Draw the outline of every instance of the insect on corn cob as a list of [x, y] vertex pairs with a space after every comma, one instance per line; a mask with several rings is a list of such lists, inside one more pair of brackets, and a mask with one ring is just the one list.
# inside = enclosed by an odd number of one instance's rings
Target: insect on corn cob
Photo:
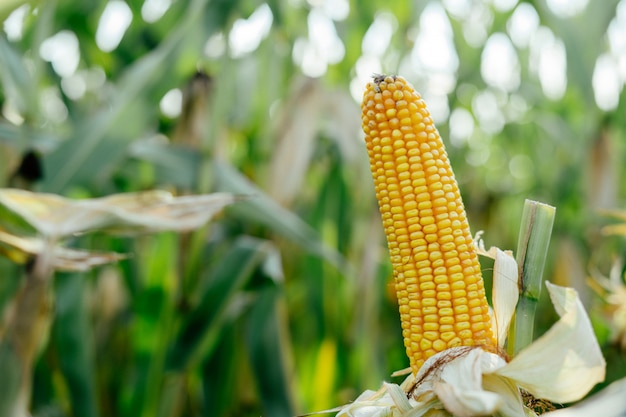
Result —
[[448, 348], [466, 345], [494, 346], [489, 312], [478, 259], [458, 187], [441, 138], [420, 95], [401, 77], [380, 75], [367, 85], [362, 104], [362, 123], [380, 210], [390, 252], [401, 319], [404, 342], [413, 373], [417, 372], [427, 358]]

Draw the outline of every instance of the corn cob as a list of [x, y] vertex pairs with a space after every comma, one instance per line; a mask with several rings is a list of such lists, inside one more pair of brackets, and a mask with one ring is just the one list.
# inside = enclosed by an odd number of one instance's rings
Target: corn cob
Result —
[[486, 347], [495, 345], [480, 267], [458, 187], [441, 138], [420, 95], [401, 77], [380, 75], [367, 85], [362, 104], [362, 123], [380, 210], [390, 253], [406, 351], [415, 375], [427, 358], [445, 349], [457, 346], [482, 345]]

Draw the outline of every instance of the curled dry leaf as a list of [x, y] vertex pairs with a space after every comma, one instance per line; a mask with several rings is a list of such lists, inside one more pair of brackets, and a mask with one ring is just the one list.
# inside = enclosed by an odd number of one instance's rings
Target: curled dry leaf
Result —
[[107, 214], [100, 209], [83, 207], [75, 202], [54, 194], [36, 193], [15, 189], [1, 189], [0, 194], [0, 203], [7, 208], [20, 216], [40, 233], [45, 236], [67, 236], [79, 231], [97, 228], [103, 221]]
[[[116, 262], [126, 258], [125, 255], [112, 252], [97, 252], [73, 249], [63, 247], [57, 244], [52, 249], [54, 255], [52, 259], [54, 269], [59, 271], [78, 272], [88, 271], [95, 266]], [[31, 257], [39, 255], [49, 248], [43, 239], [35, 237], [20, 237], [1, 231], [0, 232], [0, 247], [7, 244], [9, 248], [3, 248], [2, 252], [15, 262], [24, 263], [28, 261]]]
[[115, 214], [117, 222], [112, 228], [122, 231], [132, 231], [138, 229], [142, 231], [188, 231], [199, 227], [206, 223], [218, 212], [226, 206], [231, 204], [240, 198], [228, 193], [216, 193], [205, 195], [195, 195], [175, 197], [170, 195], [162, 200], [152, 202], [148, 204], [143, 204], [122, 199], [119, 203], [113, 196], [106, 199], [106, 203], [110, 208], [111, 212]]
[[219, 193], [176, 197], [165, 191], [152, 191], [118, 194], [100, 198], [78, 200], [70, 199], [53, 194], [37, 193], [14, 189], [0, 189], [0, 203], [23, 218], [44, 236], [57, 239], [79, 233], [97, 230], [118, 232], [153, 231], [185, 231], [200, 227], [226, 206], [233, 203], [238, 197], [228, 193]]

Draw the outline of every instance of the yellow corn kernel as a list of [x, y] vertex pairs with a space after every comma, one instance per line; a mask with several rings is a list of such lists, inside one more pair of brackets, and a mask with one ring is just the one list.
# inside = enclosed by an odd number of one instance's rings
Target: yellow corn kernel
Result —
[[380, 75], [367, 85], [362, 104], [362, 123], [380, 210], [383, 219], [393, 267], [405, 345], [412, 369], [415, 375], [427, 358], [447, 348], [463, 345], [491, 346], [495, 345], [480, 267], [458, 187], [442, 141], [423, 100], [402, 77]]

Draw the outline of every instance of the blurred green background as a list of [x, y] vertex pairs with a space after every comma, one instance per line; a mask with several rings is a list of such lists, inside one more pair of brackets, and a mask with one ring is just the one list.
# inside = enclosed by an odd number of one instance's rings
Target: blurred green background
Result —
[[[180, 194], [231, 191], [253, 197], [232, 207], [204, 229], [184, 235], [164, 233], [131, 239], [96, 235], [77, 237], [67, 244], [133, 254], [128, 260], [84, 274], [55, 275], [55, 319], [34, 373], [32, 416], [287, 416], [329, 408], [351, 401], [364, 389], [375, 389], [395, 371], [407, 367], [388, 259], [361, 132], [359, 102], [365, 84], [373, 73], [403, 74], [422, 93], [443, 136], [462, 191], [473, 231], [484, 230], [485, 244], [515, 250], [523, 200], [530, 197], [558, 208], [545, 278], [577, 288], [590, 313], [609, 363], [607, 382], [626, 375], [625, 357], [614, 338], [620, 335], [606, 302], [586, 284], [591, 271], [605, 275], [626, 252], [623, 236], [603, 236], [600, 228], [609, 222], [600, 210], [626, 208], [626, 95], [626, 0], [486, 0], [401, 1], [297, 0], [145, 0], [40, 1], [4, 0], [0, 5], [0, 186], [24, 188], [82, 198], [162, 187]], [[0, 261], [0, 307], [6, 306], [21, 284], [21, 268], [3, 257]], [[556, 318], [544, 298], [536, 330], [541, 335]], [[483, 264], [488, 288], [492, 264]]]

